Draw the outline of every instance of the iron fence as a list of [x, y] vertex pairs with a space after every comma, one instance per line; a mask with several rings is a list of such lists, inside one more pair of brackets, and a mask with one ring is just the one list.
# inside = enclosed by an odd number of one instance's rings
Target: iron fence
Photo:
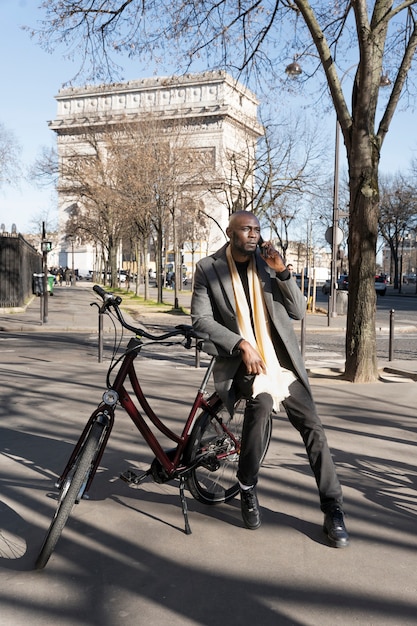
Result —
[[38, 273], [42, 271], [42, 255], [19, 234], [15, 233], [2, 233], [0, 236], [0, 307], [5, 308], [22, 307], [27, 300], [32, 292], [32, 282], [34, 273]]

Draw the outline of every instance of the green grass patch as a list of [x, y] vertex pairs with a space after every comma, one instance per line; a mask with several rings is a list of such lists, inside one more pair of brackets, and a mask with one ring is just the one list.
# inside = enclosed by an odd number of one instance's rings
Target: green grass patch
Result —
[[[158, 303], [157, 301], [150, 299], [146, 300], [142, 295], [136, 295], [132, 292], [122, 288], [113, 288], [110, 292], [120, 295], [122, 299], [121, 309], [131, 313], [145, 311], [159, 313], [164, 313], [172, 315], [189, 315], [190, 311], [184, 307], [174, 308], [172, 304], [168, 303]], [[105, 289], [110, 290], [109, 286], [105, 287]]]

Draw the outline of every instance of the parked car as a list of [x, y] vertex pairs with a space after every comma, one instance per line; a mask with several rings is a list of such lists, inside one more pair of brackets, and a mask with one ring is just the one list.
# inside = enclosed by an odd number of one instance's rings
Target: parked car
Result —
[[340, 290], [347, 291], [349, 282], [348, 279], [348, 275], [344, 274], [341, 274], [337, 282], [337, 288]]
[[[348, 276], [346, 275], [342, 275], [337, 279], [336, 284], [336, 289], [339, 290], [347, 291], [348, 289]], [[331, 279], [327, 279], [323, 285], [322, 288], [322, 293], [326, 295], [330, 294], [331, 290]]]
[[[380, 275], [375, 277], [375, 288], [377, 295], [385, 295], [387, 288], [387, 281], [386, 276]], [[344, 275], [346, 274], [340, 276], [335, 287], [340, 290], [347, 291], [348, 289], [348, 275]], [[322, 288], [322, 293], [326, 295], [330, 294], [331, 280], [326, 280]]]
[[128, 270], [120, 270], [118, 273], [118, 278], [119, 282], [123, 283], [127, 281], [128, 280], [130, 281], [134, 279], [134, 275], [128, 272]]
[[377, 295], [379, 295], [383, 296], [386, 294], [387, 286], [387, 280], [385, 276], [380, 275], [375, 277], [375, 288]]

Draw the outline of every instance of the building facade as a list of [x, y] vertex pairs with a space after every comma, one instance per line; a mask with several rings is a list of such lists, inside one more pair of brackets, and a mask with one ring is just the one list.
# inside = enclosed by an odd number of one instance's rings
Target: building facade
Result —
[[[402, 282], [407, 282], [416, 283], [417, 261], [417, 239], [416, 235], [411, 233], [402, 239], [397, 251], [398, 257], [398, 274]], [[392, 283], [394, 279], [394, 262], [390, 247], [386, 243], [382, 249], [382, 273], [389, 277]]]
[[[56, 120], [49, 122], [49, 127], [56, 133], [58, 156], [61, 163], [75, 152], [83, 153], [86, 129], [113, 128], [131, 122], [137, 124], [145, 116], [177, 124], [200, 163], [204, 165], [207, 176], [193, 191], [194, 201], [198, 202], [211, 224], [207, 236], [199, 245], [193, 247], [193, 263], [217, 248], [225, 241], [224, 234], [230, 211], [225, 198], [224, 189], [230, 181], [230, 156], [248, 153], [250, 159], [255, 159], [256, 144], [263, 131], [257, 117], [258, 101], [252, 92], [223, 71], [211, 71], [198, 74], [188, 74], [183, 76], [151, 78], [131, 81], [124, 83], [61, 89], [56, 97], [58, 105]], [[63, 266], [74, 267], [82, 274], [94, 268], [96, 252], [91, 244], [81, 245], [65, 236], [65, 225], [74, 202], [74, 195], [66, 185], [58, 184], [60, 247], [59, 263]], [[184, 245], [184, 265], [190, 265], [187, 257], [189, 246]]]

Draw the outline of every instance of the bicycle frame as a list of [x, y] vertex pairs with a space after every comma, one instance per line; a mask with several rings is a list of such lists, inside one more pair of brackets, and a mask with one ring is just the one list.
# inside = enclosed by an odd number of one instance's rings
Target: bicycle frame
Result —
[[[111, 402], [105, 400], [108, 392], [103, 393], [103, 401], [92, 413], [71, 455], [63, 472], [55, 484], [58, 488], [62, 487], [93, 423], [98, 420], [105, 423], [105, 433], [84, 490], [85, 495], [88, 491], [100, 462], [113, 427], [117, 402], [123, 407], [151, 449], [169, 479], [186, 475], [190, 468], [180, 465], [181, 458], [185, 449], [194, 423], [199, 410], [205, 410], [214, 415], [221, 401], [215, 392], [206, 400], [204, 393], [214, 365], [214, 358], [210, 362], [193, 402], [187, 419], [180, 435], [176, 434], [161, 421], [150, 406], [144, 394], [134, 366], [134, 362], [141, 348], [145, 344], [138, 338], [132, 338], [129, 342], [114, 382], [108, 390], [113, 397]], [[158, 440], [124, 386], [127, 377], [130, 381], [134, 395], [147, 418], [158, 430], [176, 444], [175, 449], [168, 452], [163, 449]], [[229, 432], [224, 426], [225, 432]]]
[[[216, 361], [213, 357], [204, 375], [180, 434], [173, 431], [153, 410], [147, 400], [135, 368], [135, 360], [142, 348], [152, 342], [164, 343], [174, 337], [183, 337], [169, 344], [180, 342], [186, 348], [191, 348], [193, 338], [197, 341], [197, 347], [202, 348], [207, 336], [194, 330], [189, 324], [179, 324], [173, 329], [158, 335], [152, 334], [144, 328], [137, 328], [126, 322], [120, 310], [121, 298], [96, 285], [92, 288], [103, 300], [102, 306], [98, 306], [100, 315], [107, 312], [111, 316], [115, 315], [123, 328], [133, 333], [125, 351], [117, 358], [115, 350], [107, 372], [106, 389], [99, 404], [90, 416], [56, 485], [59, 490], [57, 507], [36, 562], [37, 569], [45, 567], [74, 505], [86, 496], [99, 466], [114, 425], [116, 408], [119, 404], [126, 412], [154, 455], [148, 470], [138, 472], [129, 470], [121, 474], [121, 478], [132, 486], [140, 484], [146, 477], [151, 476], [155, 482], [163, 483], [173, 479], [178, 480], [180, 496], [186, 534], [191, 534], [185, 491], [187, 482], [191, 494], [199, 501], [210, 503], [226, 501], [235, 496], [238, 490], [238, 483], [234, 476], [242, 428], [242, 416], [231, 424], [232, 416], [223, 417], [223, 404], [216, 392], [207, 397], [206, 389]], [[216, 472], [221, 467], [220, 480], [217, 474], [213, 481], [213, 491], [206, 491], [205, 478]], [[174, 444], [172, 450], [164, 450], [160, 442], [159, 434]], [[227, 475], [223, 484], [223, 467], [232, 472], [231, 482]], [[117, 372], [112, 383], [113, 372]]]

